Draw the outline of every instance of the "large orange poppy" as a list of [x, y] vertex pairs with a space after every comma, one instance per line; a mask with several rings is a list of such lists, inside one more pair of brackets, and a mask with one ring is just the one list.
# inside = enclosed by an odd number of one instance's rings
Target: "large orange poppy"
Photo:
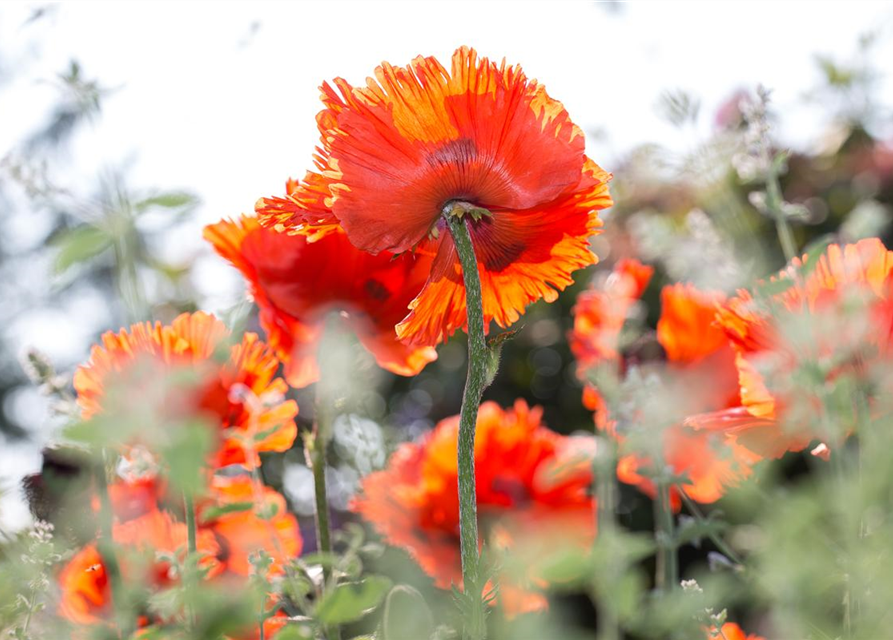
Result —
[[584, 155], [584, 137], [561, 103], [549, 97], [542, 85], [527, 78], [518, 66], [497, 65], [465, 46], [454, 52], [450, 70], [431, 57], [417, 57], [407, 68], [383, 63], [364, 87], [354, 87], [341, 78], [322, 86], [323, 109], [316, 118], [322, 139], [315, 167], [287, 197], [261, 199], [256, 207], [263, 223], [315, 237], [341, 226], [354, 246], [371, 253], [417, 251], [435, 256], [430, 278], [397, 330], [400, 338], [411, 344], [434, 345], [466, 325], [465, 292], [455, 247], [440, 214], [451, 201], [463, 201], [487, 209], [493, 214], [470, 224], [482, 282], [484, 319], [504, 327], [516, 321], [527, 305], [541, 298], [551, 302], [572, 281], [571, 273], [596, 261], [587, 241], [600, 225], [596, 212], [612, 205], [607, 186], [611, 176]]
[[[875, 237], [848, 245], [831, 245], [815, 262], [811, 270], [804, 269], [807, 258], [793, 260], [790, 265], [759, 287], [769, 288], [770, 293], [757, 299], [747, 291], [742, 291], [720, 310], [717, 320], [735, 346], [741, 401], [738, 406], [691, 417], [689, 423], [695, 428], [726, 433], [760, 456], [779, 457], [787, 451], [798, 451], [825, 435], [815, 430], [820, 419], [799, 419], [790, 410], [794, 403], [812, 402], [819, 413], [825, 410], [817, 398], [806, 398], [804, 388], [796, 386], [798, 367], [808, 366], [813, 374], [821, 371], [827, 385], [844, 374], [865, 377], [873, 362], [889, 359], [893, 317], [893, 254]], [[845, 306], [857, 297], [864, 312], [859, 319], [845, 318]], [[827, 445], [821, 445], [813, 452], [824, 457], [828, 454]]]
[[204, 236], [221, 256], [233, 264], [247, 280], [252, 294], [260, 310], [260, 321], [271, 345], [285, 365], [285, 377], [293, 387], [301, 387], [318, 380], [317, 350], [326, 315], [333, 310], [345, 311], [350, 326], [381, 367], [401, 375], [414, 375], [437, 356], [433, 347], [406, 345], [398, 341], [394, 326], [406, 315], [408, 305], [425, 283], [433, 260], [423, 255], [381, 253], [375, 256], [356, 249], [339, 229], [313, 242], [302, 236], [282, 234], [262, 227], [256, 218], [243, 217], [235, 221], [226, 220], [205, 227]]
[[[661, 294], [661, 311], [656, 337], [666, 356], [666, 361], [657, 367], [666, 384], [677, 390], [678, 413], [685, 415], [734, 406], [740, 403], [733, 350], [727, 337], [714, 321], [718, 308], [726, 300], [722, 293], [701, 291], [686, 283], [663, 287]], [[579, 372], [584, 381], [584, 403], [594, 411], [597, 426], [621, 442], [621, 454], [616, 471], [621, 482], [633, 485], [651, 496], [655, 495], [654, 483], [643, 470], [652, 465], [649, 457], [628, 449], [626, 436], [617, 429], [598, 390], [589, 383], [587, 376], [594, 367], [611, 362], [623, 372], [627, 366], [617, 343], [630, 308], [648, 284], [651, 270], [634, 260], [620, 261], [601, 288], [592, 289], [581, 295], [574, 309], [575, 322], [570, 344], [578, 360]], [[724, 494], [726, 488], [750, 474], [750, 465], [758, 459], [726, 436], [692, 429], [679, 422], [664, 428], [662, 452], [666, 463], [678, 474], [687, 477], [681, 488], [691, 499], [704, 503], [714, 502]], [[674, 506], [678, 508], [679, 498], [675, 487], [671, 492]]]
[[[594, 538], [593, 502], [590, 495], [592, 451], [590, 440], [559, 435], [541, 424], [541, 409], [531, 409], [520, 399], [507, 411], [492, 402], [482, 403], [478, 417], [475, 446], [478, 517], [490, 548], [504, 548], [529, 543], [531, 534], [547, 536], [551, 545], [557, 538], [586, 550]], [[459, 418], [455, 416], [444, 420], [418, 443], [402, 444], [393, 455], [387, 468], [364, 478], [361, 493], [351, 506], [375, 527], [391, 545], [405, 548], [441, 589], [462, 582], [459, 542], [459, 515], [456, 450]], [[545, 601], [534, 587], [543, 585], [533, 574], [522, 585], [507, 578], [500, 581], [501, 603], [509, 614], [545, 607]]]
[[[220, 444], [212, 461], [219, 466], [238, 464], [257, 465], [259, 451], [287, 451], [293, 444], [297, 431], [294, 419], [298, 410], [296, 402], [282, 398], [288, 387], [283, 379], [275, 377], [280, 363], [271, 350], [252, 333], [246, 333], [240, 342], [226, 349], [229, 330], [213, 315], [197, 312], [181, 314], [169, 325], [147, 322], [134, 325], [117, 333], [107, 332], [102, 337], [102, 343], [92, 348], [90, 360], [75, 371], [74, 384], [83, 417], [88, 419], [104, 411], [109, 389], [119, 384], [121, 377], [130, 373], [134, 383], [141, 382], [146, 378], [181, 370], [198, 377], [199, 381], [187, 398], [180, 397], [182, 389], [170, 389], [171, 398], [157, 409], [180, 419], [193, 415], [203, 415], [219, 427]], [[261, 402], [251, 402], [245, 391], [249, 391]], [[217, 349], [223, 349], [223, 358], [218, 358]]]

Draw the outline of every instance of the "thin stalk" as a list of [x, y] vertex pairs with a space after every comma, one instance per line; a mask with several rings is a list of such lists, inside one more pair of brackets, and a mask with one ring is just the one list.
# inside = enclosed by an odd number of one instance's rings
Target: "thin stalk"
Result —
[[[318, 551], [327, 555], [331, 554], [332, 548], [329, 511], [325, 473], [326, 469], [326, 451], [331, 436], [334, 404], [328, 385], [331, 381], [325, 380], [325, 371], [321, 371], [322, 379], [317, 383], [316, 414], [312, 432], [305, 437], [305, 450], [306, 460], [312, 471], [314, 480], [315, 506], [315, 517]], [[332, 566], [327, 562], [323, 562], [323, 590], [329, 590], [333, 585]], [[341, 636], [339, 627], [331, 626], [324, 629], [324, 635], [329, 640], [340, 640]]]
[[466, 635], [473, 640], [480, 640], [486, 637], [485, 614], [482, 595], [481, 567], [478, 536], [475, 470], [475, 434], [478, 411], [486, 380], [486, 366], [488, 355], [488, 347], [485, 341], [481, 285], [477, 261], [469, 228], [471, 215], [455, 215], [456, 207], [444, 213], [444, 217], [451, 233], [462, 270], [466, 296], [468, 347], [468, 371], [460, 414], [458, 441], [458, 482], [460, 529], [460, 544], [464, 591], [472, 599], [471, 616], [467, 623]]
[[193, 497], [187, 493], [184, 496], [184, 502], [188, 539], [188, 550], [189, 554], [193, 554], [197, 552], [197, 534], [195, 512]]
[[97, 542], [97, 548], [109, 578], [119, 637], [129, 637], [132, 628], [123, 601], [124, 597], [121, 573], [114, 547], [113, 536], [113, 509], [109, 495], [106, 474], [106, 456], [104, 450], [100, 460], [94, 469], [94, 476], [96, 487], [100, 502], [100, 536]]
[[[740, 557], [722, 538], [722, 537], [713, 531], [708, 529], [708, 537], [720, 551], [724, 555], [737, 565], [742, 570], [744, 566]], [[683, 502], [691, 514], [700, 522], [707, 522], [705, 517], [695, 502], [685, 494], [681, 487], [676, 487]]]
[[784, 211], [780, 185], [776, 171], [772, 170], [766, 178], [766, 204], [774, 219], [780, 244], [786, 259], [788, 263], [797, 256], [797, 246], [791, 228]]
[[[616, 443], [610, 438], [598, 438], [596, 454], [593, 461], [593, 480], [596, 497], [596, 528], [598, 539], [609, 539], [615, 534], [617, 527], [615, 515], [617, 495], [616, 476]], [[613, 604], [599, 593], [612, 584], [622, 570], [612, 554], [609, 560], [608, 575], [594, 577], [598, 602], [598, 640], [618, 640], [622, 637], [618, 616]]]
[[184, 507], [187, 530], [187, 554], [184, 565], [184, 585], [187, 590], [186, 612], [190, 626], [194, 629], [196, 625], [196, 616], [195, 609], [191, 602], [191, 596], [195, 594], [197, 565], [197, 531], [194, 502], [192, 495], [184, 491]]
[[676, 553], [674, 518], [670, 498], [670, 485], [666, 480], [661, 479], [657, 480], [657, 494], [654, 502], [657, 551], [656, 576], [655, 580], [657, 589], [665, 593], [674, 589], [678, 584], [678, 561]]

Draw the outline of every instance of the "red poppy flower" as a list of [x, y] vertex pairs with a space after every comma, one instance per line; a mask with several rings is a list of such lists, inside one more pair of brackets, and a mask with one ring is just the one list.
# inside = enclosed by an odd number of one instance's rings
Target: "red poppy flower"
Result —
[[[107, 487], [113, 515], [118, 522], [125, 522], [158, 510], [160, 497], [164, 493], [161, 487], [163, 483], [157, 478], [151, 477], [130, 482], [121, 480], [112, 484]], [[98, 496], [94, 496], [92, 500], [92, 508], [97, 514], [101, 507]]]
[[288, 512], [284, 497], [274, 490], [252, 479], [248, 474], [234, 477], [217, 476], [212, 480], [211, 496], [199, 511], [202, 527], [216, 534], [221, 550], [219, 558], [228, 572], [248, 577], [252, 572], [250, 556], [263, 549], [273, 561], [269, 569], [274, 575], [284, 572], [284, 564], [301, 553], [302, 541], [296, 518]]
[[[591, 440], [558, 435], [541, 424], [541, 409], [531, 409], [519, 399], [511, 410], [504, 410], [492, 402], [482, 404], [478, 418], [475, 447], [478, 515], [485, 538], [490, 539], [490, 548], [511, 548], [534, 533], [549, 537], [551, 545], [560, 534], [561, 540], [585, 550], [594, 538], [593, 502], [588, 491], [591, 483]], [[362, 482], [362, 493], [351, 506], [374, 526], [390, 544], [406, 549], [441, 589], [462, 582], [459, 542], [459, 515], [456, 448], [459, 420], [457, 416], [444, 420], [418, 443], [403, 444], [392, 456], [387, 469], [368, 475]], [[545, 601], [533, 586], [543, 586], [534, 573], [523, 585], [506, 579], [499, 581], [503, 607], [510, 614], [544, 607]]]
[[[140, 517], [114, 526], [112, 533], [123, 579], [130, 584], [142, 584], [154, 590], [165, 589], [177, 581], [168, 561], [161, 559], [162, 554], [184, 557], [186, 551], [188, 534], [186, 525], [173, 520], [169, 513], [154, 510]], [[59, 612], [65, 618], [75, 623], [87, 625], [104, 623], [111, 620], [113, 609], [111, 587], [106, 567], [96, 546], [92, 544], [83, 548], [68, 562], [59, 575], [61, 595]], [[218, 547], [211, 532], [198, 532], [197, 548], [202, 554], [199, 564], [211, 578], [222, 569], [216, 559]], [[144, 616], [141, 620], [146, 624], [152, 622]]]
[[[825, 412], [819, 399], [808, 395], [795, 374], [799, 367], [807, 366], [814, 376], [819, 371], [828, 385], [847, 375], [864, 380], [873, 363], [890, 359], [890, 333], [893, 328], [893, 256], [876, 237], [848, 245], [831, 245], [808, 272], [803, 265], [808, 259], [796, 259], [785, 269], [760, 286], [779, 291], [758, 300], [747, 291], [742, 291], [720, 310], [717, 320], [735, 346], [741, 401], [736, 407], [691, 417], [689, 424], [696, 428], [726, 433], [743, 446], [763, 457], [779, 457], [787, 451], [800, 451], [816, 439], [828, 435], [816, 432], [815, 425], [821, 422], [809, 409]], [[846, 316], [847, 304], [858, 299], [859, 317]], [[813, 452], [824, 457], [829, 453], [828, 445], [821, 445]], [[847, 424], [844, 429], [850, 430], [856, 425]]]
[[[132, 325], [129, 330], [104, 333], [101, 345], [94, 346], [88, 363], [79, 367], [73, 378], [83, 417], [88, 419], [104, 411], [110, 387], [121, 386], [120, 381], [129, 374], [128, 384], [144, 384], [147, 378], [163, 377], [167, 373], [182, 370], [199, 377], [199, 383], [187, 398], [180, 397], [180, 390], [171, 388], [159, 402], [158, 411], [173, 414], [172, 419], [200, 415], [210, 419], [219, 426], [221, 443], [215, 455], [215, 465], [241, 464], [258, 465], [258, 451], [287, 451], [296, 437], [295, 417], [298, 410], [295, 401], [282, 399], [287, 386], [284, 380], [275, 377], [279, 362], [273, 352], [252, 333], [246, 333], [241, 341], [228, 349], [229, 358], [219, 362], [214, 352], [225, 347], [230, 332], [213, 315], [197, 312], [178, 316], [169, 326], [149, 322]], [[127, 385], [128, 397], [137, 400], [137, 392]], [[149, 371], [143, 369], [148, 363]]]
[[394, 327], [406, 314], [408, 305], [424, 284], [430, 271], [432, 259], [421, 255], [382, 253], [376, 256], [357, 250], [341, 231], [336, 231], [311, 243], [307, 237], [283, 234], [261, 227], [257, 219], [244, 216], [236, 221], [225, 220], [205, 228], [204, 236], [221, 256], [233, 264], [248, 281], [251, 292], [260, 309], [260, 321], [272, 346], [285, 365], [286, 380], [294, 387], [304, 386], [318, 379], [317, 350], [326, 315], [333, 310], [344, 311], [353, 330], [381, 367], [400, 375], [414, 376], [437, 355], [433, 348], [407, 346], [398, 341]]
[[[667, 383], [677, 390], [678, 413], [683, 416], [736, 405], [740, 402], [733, 350], [727, 337], [714, 321], [718, 307], [726, 299], [721, 293], [700, 291], [690, 285], [677, 284], [663, 288], [661, 295], [662, 307], [656, 337], [666, 356], [666, 361], [657, 368]], [[631, 260], [620, 262], [601, 289], [593, 289], [580, 296], [574, 310], [575, 321], [570, 343], [578, 361], [579, 372], [584, 381], [584, 403], [594, 411], [597, 426], [619, 441], [623, 454], [618, 461], [617, 474], [622, 482], [633, 485], [651, 496], [655, 495], [655, 484], [644, 470], [652, 465], [649, 457], [628, 449], [626, 434], [618, 433], [602, 397], [586, 378], [589, 371], [603, 362], [615, 362], [622, 372], [626, 367], [617, 344], [630, 308], [647, 285], [651, 269]], [[667, 464], [679, 475], [686, 475], [687, 481], [680, 486], [691, 499], [704, 503], [714, 502], [724, 494], [726, 488], [750, 474], [750, 466], [757, 458], [723, 435], [696, 431], [679, 422], [664, 428], [662, 453]], [[671, 497], [676, 508], [680, 506], [677, 490], [673, 488]]]
[[580, 369], [588, 369], [604, 361], [620, 361], [619, 342], [621, 332], [631, 308], [641, 296], [648, 285], [653, 274], [653, 268], [630, 258], [618, 261], [603, 287], [590, 289], [580, 294], [573, 310], [574, 326], [570, 336], [570, 345]]
[[502, 328], [516, 321], [527, 305], [542, 298], [551, 301], [572, 281], [571, 273], [596, 261], [587, 243], [600, 224], [595, 212], [612, 205], [607, 186], [610, 176], [584, 155], [584, 135], [570, 119], [562, 104], [549, 97], [541, 84], [527, 78], [518, 66], [496, 65], [465, 46], [454, 53], [449, 71], [432, 57], [418, 57], [405, 69], [383, 63], [364, 87], [354, 87], [341, 78], [321, 86], [324, 109], [316, 117], [322, 140], [316, 167], [286, 198], [261, 199], [256, 206], [263, 222], [297, 233], [317, 235], [340, 224], [355, 247], [372, 253], [417, 250], [436, 256], [429, 280], [411, 306], [412, 311], [396, 331], [407, 343], [432, 345], [466, 325], [465, 293], [455, 248], [440, 214], [451, 201], [463, 201], [489, 210], [492, 215], [471, 223], [471, 233], [481, 274], [485, 323], [495, 320]]

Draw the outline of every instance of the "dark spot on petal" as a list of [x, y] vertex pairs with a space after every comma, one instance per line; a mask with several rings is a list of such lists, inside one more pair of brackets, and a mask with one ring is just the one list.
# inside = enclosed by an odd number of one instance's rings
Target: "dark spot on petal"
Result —
[[368, 279], [364, 284], [364, 291], [373, 299], [380, 302], [386, 302], [390, 297], [390, 292], [380, 281], [373, 279]]

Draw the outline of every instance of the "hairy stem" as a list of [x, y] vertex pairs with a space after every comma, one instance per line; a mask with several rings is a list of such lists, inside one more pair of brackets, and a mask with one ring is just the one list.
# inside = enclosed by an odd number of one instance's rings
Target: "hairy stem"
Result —
[[478, 536], [475, 472], [475, 434], [478, 411], [486, 380], [486, 366], [488, 354], [488, 347], [485, 341], [481, 285], [477, 261], [469, 229], [470, 222], [469, 217], [446, 212], [444, 216], [449, 227], [461, 266], [466, 294], [468, 346], [468, 371], [461, 409], [458, 438], [458, 483], [460, 526], [460, 543], [464, 591], [472, 599], [471, 619], [467, 621], [466, 635], [474, 640], [479, 640], [486, 636]]

